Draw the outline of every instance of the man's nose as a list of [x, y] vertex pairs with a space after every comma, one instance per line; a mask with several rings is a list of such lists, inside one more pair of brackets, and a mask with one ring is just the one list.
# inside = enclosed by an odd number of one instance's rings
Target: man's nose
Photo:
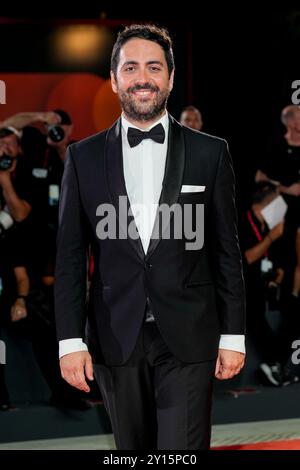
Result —
[[141, 84], [139, 85], [149, 82], [149, 74], [147, 70], [148, 69], [140, 69], [136, 77], [136, 83]]

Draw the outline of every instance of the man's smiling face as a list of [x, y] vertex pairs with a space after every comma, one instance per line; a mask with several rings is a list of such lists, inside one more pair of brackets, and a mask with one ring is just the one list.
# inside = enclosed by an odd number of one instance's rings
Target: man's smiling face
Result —
[[152, 41], [136, 38], [126, 42], [121, 49], [116, 76], [111, 72], [112, 85], [113, 91], [118, 94], [122, 108], [126, 116], [133, 121], [142, 122], [147, 122], [155, 120], [161, 116], [165, 110], [168, 97], [173, 86], [173, 72], [169, 76], [169, 71], [164, 52], [160, 45]]

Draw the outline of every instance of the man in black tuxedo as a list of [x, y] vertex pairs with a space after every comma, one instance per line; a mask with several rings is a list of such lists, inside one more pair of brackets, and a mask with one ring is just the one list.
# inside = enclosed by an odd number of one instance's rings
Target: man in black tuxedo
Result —
[[[119, 34], [111, 57], [111, 77], [113, 91], [118, 94], [123, 112], [121, 117], [111, 128], [70, 146], [64, 172], [60, 205], [60, 222], [56, 271], [56, 312], [62, 376], [72, 385], [82, 390], [90, 391], [86, 379], [93, 380], [93, 371], [101, 389], [105, 406], [110, 417], [118, 449], [208, 449], [210, 440], [210, 420], [213, 377], [228, 379], [239, 373], [244, 361], [244, 290], [237, 234], [232, 164], [225, 141], [182, 126], [166, 112], [166, 103], [173, 85], [174, 63], [171, 40], [166, 30], [149, 25], [133, 25]], [[89, 248], [93, 254], [95, 269], [87, 300], [87, 255]]]

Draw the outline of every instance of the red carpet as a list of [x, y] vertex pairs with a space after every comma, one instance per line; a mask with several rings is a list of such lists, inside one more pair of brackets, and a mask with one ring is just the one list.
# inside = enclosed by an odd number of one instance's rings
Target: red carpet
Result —
[[264, 442], [248, 444], [243, 444], [228, 446], [212, 447], [212, 450], [300, 450], [300, 439], [292, 439], [290, 440], [272, 441], [268, 442]]

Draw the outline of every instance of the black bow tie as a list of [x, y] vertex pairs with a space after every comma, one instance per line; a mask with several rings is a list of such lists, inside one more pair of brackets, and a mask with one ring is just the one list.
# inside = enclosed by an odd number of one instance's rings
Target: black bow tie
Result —
[[161, 123], [154, 127], [149, 131], [142, 131], [136, 128], [129, 127], [128, 129], [127, 136], [130, 147], [134, 147], [138, 145], [143, 139], [151, 139], [158, 143], [164, 143], [165, 137], [165, 132], [163, 127]]

